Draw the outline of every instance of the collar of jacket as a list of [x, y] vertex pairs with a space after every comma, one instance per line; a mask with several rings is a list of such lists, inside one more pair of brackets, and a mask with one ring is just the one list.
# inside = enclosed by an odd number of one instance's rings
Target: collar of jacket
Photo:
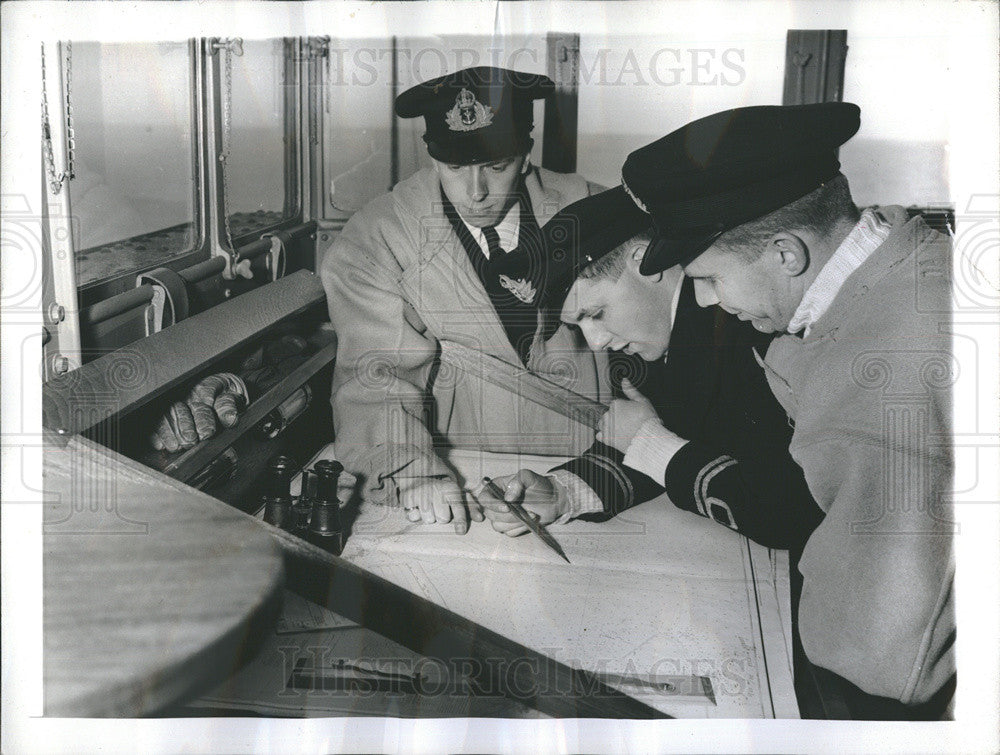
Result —
[[[404, 216], [409, 216], [423, 229], [434, 231], [436, 226], [432, 227], [439, 219], [446, 228], [451, 228], [445, 215], [440, 193], [440, 182], [433, 166], [422, 169], [410, 179], [397, 184], [392, 193], [397, 212]], [[523, 181], [535, 220], [540, 227], [544, 226], [565, 202], [562, 193], [546, 183], [546, 171], [532, 165]], [[451, 243], [419, 243], [419, 251], [421, 262], [428, 262], [436, 256], [446, 252], [456, 256], [467, 256], [457, 239], [451, 233]]]
[[433, 167], [424, 169], [397, 185], [392, 193], [395, 211], [405, 232], [414, 236], [412, 240], [416, 253], [416, 263], [407, 265], [402, 272], [400, 284], [418, 315], [427, 322], [438, 339], [451, 340], [489, 353], [513, 364], [520, 364], [520, 358], [510, 342], [492, 303], [450, 222], [445, 215], [438, 177]]
[[936, 233], [918, 216], [910, 220], [906, 211], [902, 206], [887, 206], [875, 208], [890, 222], [892, 228], [890, 234], [880, 247], [873, 252], [865, 262], [847, 278], [828, 309], [813, 325], [808, 336], [802, 340], [809, 342], [825, 337], [838, 329], [846, 312], [856, 311], [858, 303], [873, 291], [881, 279], [899, 264], [914, 256], [920, 246]]
[[[417, 251], [417, 264], [405, 266], [399, 283], [413, 298], [411, 302], [421, 317], [427, 317], [438, 324], [439, 337], [485, 351], [513, 364], [521, 364], [520, 356], [511, 344], [490, 300], [465, 250], [444, 213], [438, 176], [433, 167], [427, 167], [398, 184], [391, 193], [394, 209], [406, 232], [417, 234], [412, 243]], [[562, 192], [545, 185], [548, 171], [533, 167], [523, 180], [535, 219], [539, 226], [550, 219], [566, 201]], [[534, 370], [546, 352], [540, 327], [529, 352], [528, 367]], [[451, 311], [439, 312], [443, 302], [461, 302], [460, 317]]]

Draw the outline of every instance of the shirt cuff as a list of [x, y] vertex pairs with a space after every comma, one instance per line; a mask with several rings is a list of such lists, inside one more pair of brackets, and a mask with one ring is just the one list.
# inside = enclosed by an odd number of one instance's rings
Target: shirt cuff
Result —
[[673, 457], [687, 442], [665, 428], [659, 420], [652, 417], [642, 424], [629, 445], [623, 460], [623, 464], [648, 476], [658, 484], [663, 485], [667, 466]]
[[604, 512], [604, 505], [593, 489], [577, 475], [562, 469], [558, 469], [549, 473], [555, 484], [561, 486], [566, 492], [568, 504], [566, 512], [552, 523], [556, 524], [564, 524], [570, 520], [584, 514]]

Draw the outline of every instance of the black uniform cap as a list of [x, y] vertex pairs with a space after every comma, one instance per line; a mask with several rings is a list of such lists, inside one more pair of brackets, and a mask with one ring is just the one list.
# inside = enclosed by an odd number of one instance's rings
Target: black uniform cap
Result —
[[624, 187], [640, 207], [651, 213], [657, 232], [639, 270], [647, 276], [677, 264], [687, 264], [708, 248], [723, 232], [766, 215], [811, 192], [839, 173], [838, 147], [852, 137], [860, 127], [860, 109], [851, 103], [823, 103], [797, 106], [764, 106], [733, 109], [699, 119], [630, 154], [622, 169]]
[[533, 145], [530, 135], [533, 125], [533, 101], [554, 92], [554, 83], [547, 76], [491, 67], [481, 66], [461, 70], [417, 85], [400, 94], [395, 100], [395, 113], [402, 118], [424, 117], [427, 128], [423, 138], [432, 157], [445, 163], [466, 165], [493, 161], [528, 153]]
[[621, 186], [575, 201], [557, 213], [542, 228], [547, 273], [540, 302], [547, 309], [560, 309], [579, 272], [637, 234], [650, 231], [652, 224], [650, 216], [638, 208]]

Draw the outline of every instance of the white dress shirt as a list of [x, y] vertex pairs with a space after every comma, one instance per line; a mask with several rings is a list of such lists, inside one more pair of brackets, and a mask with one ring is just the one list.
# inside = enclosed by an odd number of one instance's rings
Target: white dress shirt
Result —
[[[520, 214], [519, 202], [515, 202], [504, 216], [494, 227], [497, 231], [501, 248], [506, 253], [516, 248], [519, 238]], [[490, 254], [486, 237], [481, 228], [471, 226], [463, 218], [463, 221], [486, 258], [489, 259]]]

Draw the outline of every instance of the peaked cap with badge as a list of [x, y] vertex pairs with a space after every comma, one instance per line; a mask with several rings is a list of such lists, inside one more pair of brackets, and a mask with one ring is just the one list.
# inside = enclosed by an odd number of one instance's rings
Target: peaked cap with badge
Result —
[[639, 207], [651, 214], [657, 230], [642, 264], [641, 272], [647, 276], [677, 264], [687, 264], [708, 248], [722, 233], [774, 211], [802, 197], [839, 174], [838, 148], [860, 129], [860, 110], [855, 104], [834, 102], [792, 106], [761, 106], [733, 109], [701, 118], [629, 154], [622, 170], [623, 187]]
[[493, 67], [481, 66], [461, 70], [418, 84], [399, 95], [395, 102], [395, 114], [402, 118], [424, 117], [427, 130], [423, 137], [430, 155], [435, 159], [449, 164], [466, 165], [493, 161], [527, 153], [534, 143], [530, 136], [533, 125], [533, 102], [554, 92], [554, 83], [547, 76]]

